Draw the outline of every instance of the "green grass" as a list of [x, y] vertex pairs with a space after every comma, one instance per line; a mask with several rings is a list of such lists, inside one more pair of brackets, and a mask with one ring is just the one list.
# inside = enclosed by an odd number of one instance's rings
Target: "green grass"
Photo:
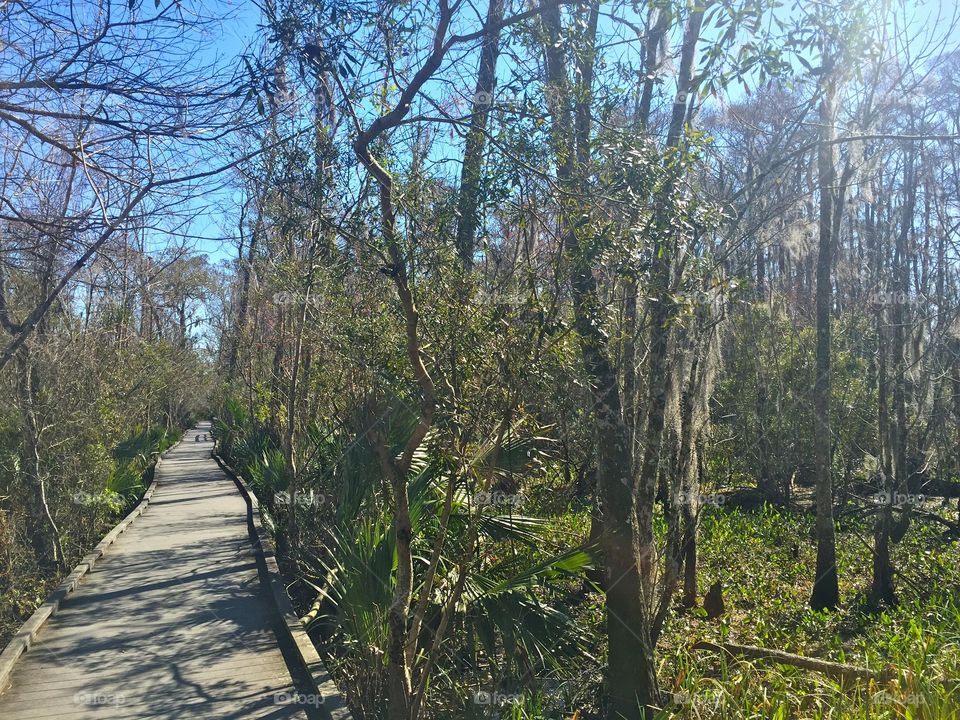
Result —
[[[842, 606], [835, 612], [814, 612], [807, 607], [815, 565], [812, 515], [782, 513], [767, 508], [753, 513], [717, 509], [704, 517], [701, 535], [701, 589], [718, 579], [723, 583], [727, 615], [718, 620], [708, 620], [693, 612], [674, 612], [660, 644], [661, 676], [667, 689], [677, 693], [683, 703], [663, 713], [663, 717], [706, 718], [960, 718], [960, 547], [945, 543], [930, 528], [913, 529], [895, 549], [894, 562], [903, 575], [896, 580], [901, 604], [876, 614], [864, 605], [871, 570], [870, 529], [865, 523], [844, 523], [838, 536], [838, 562], [842, 586]], [[693, 642], [703, 639], [762, 646], [881, 670], [891, 665], [896, 675], [889, 683], [845, 687], [823, 675], [765, 661], [739, 661], [688, 649]]]
[[[864, 603], [871, 572], [871, 530], [867, 522], [843, 522], [838, 535], [838, 556], [843, 604], [835, 612], [815, 612], [807, 608], [815, 565], [812, 515], [780, 512], [768, 507], [754, 512], [708, 508], [704, 514], [700, 537], [700, 594], [715, 580], [723, 582], [726, 616], [708, 621], [701, 612], [674, 608], [658, 646], [659, 674], [663, 689], [672, 692], [676, 701], [657, 718], [726, 719], [890, 719], [957, 720], [960, 716], [960, 545], [944, 541], [935, 527], [915, 525], [894, 550], [899, 606], [872, 613]], [[488, 707], [475, 708], [465, 697], [467, 717], [495, 717], [531, 720], [561, 719], [593, 720], [603, 715], [596, 699], [602, 696], [602, 597], [590, 593], [572, 610], [596, 640], [597, 662], [583, 664], [581, 679], [595, 684], [593, 689], [565, 684], [559, 692], [524, 696], [494, 712]], [[743, 661], [689, 649], [699, 639], [768, 647], [881, 670], [890, 666], [895, 672], [891, 682], [845, 686], [824, 675], [767, 661]], [[557, 538], [588, 525], [585, 513], [555, 516]]]

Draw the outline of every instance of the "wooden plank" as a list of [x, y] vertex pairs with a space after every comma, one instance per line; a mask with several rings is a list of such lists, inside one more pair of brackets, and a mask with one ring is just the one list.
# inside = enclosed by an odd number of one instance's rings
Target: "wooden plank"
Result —
[[83, 562], [94, 561], [81, 582], [71, 575], [74, 590], [61, 597], [58, 610], [36, 629], [31, 648], [14, 664], [9, 688], [0, 696], [0, 718], [212, 718], [305, 718], [317, 716], [317, 709], [295, 702], [298, 692], [280, 648], [276, 631], [284, 626], [266, 589], [260, 585], [248, 531], [246, 503], [210, 457], [212, 442], [194, 442], [195, 429], [167, 455], [157, 474], [158, 485], [140, 509], [142, 514], [133, 525], [117, 533], [108, 553], [94, 551]]

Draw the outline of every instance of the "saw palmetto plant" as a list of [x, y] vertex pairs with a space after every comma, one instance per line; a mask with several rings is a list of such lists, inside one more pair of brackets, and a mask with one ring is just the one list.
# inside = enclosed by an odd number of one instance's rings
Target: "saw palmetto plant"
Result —
[[[591, 565], [591, 550], [582, 547], [550, 555], [547, 521], [515, 512], [511, 495], [509, 513], [490, 490], [471, 491], [506, 477], [512, 471], [535, 464], [546, 443], [544, 437], [529, 433], [498, 449], [493, 442], [479, 448], [467, 472], [455, 473], [444, 458], [433, 456], [426, 447], [417, 453], [408, 482], [416, 555], [414, 605], [423, 610], [417, 637], [411, 638], [415, 684], [418, 679], [447, 707], [470, 705], [480, 688], [510, 689], [511, 693], [538, 692], [547, 678], [563, 677], [567, 659], [583, 651], [582, 634], [558, 601], [579, 583], [578, 576]], [[324, 533], [321, 550], [311, 560], [309, 582], [319, 597], [307, 619], [351, 649], [352, 663], [363, 657], [364, 672], [357, 674], [353, 694], [371, 718], [383, 710], [384, 657], [387, 640], [387, 611], [394, 595], [395, 541], [389, 518], [368, 495], [360, 503], [360, 515], [339, 520]], [[339, 476], [343, 487], [364, 485], [372, 496], [377, 481], [351, 475], [359, 465], [353, 464]]]

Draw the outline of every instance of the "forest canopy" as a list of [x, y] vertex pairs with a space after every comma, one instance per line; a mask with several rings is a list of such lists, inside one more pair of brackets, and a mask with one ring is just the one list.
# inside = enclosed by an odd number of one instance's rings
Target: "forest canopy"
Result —
[[[219, 2], [10, 2], [0, 7], [0, 143], [4, 166], [0, 204], [0, 635], [6, 640], [61, 576], [138, 497], [152, 457], [200, 418], [212, 418], [218, 454], [251, 484], [276, 543], [290, 596], [356, 718], [811, 718], [955, 717], [960, 711], [960, 63], [960, 14], [945, 4], [872, 0], [576, 2], [564, 0], [268, 0], [238, 12]], [[251, 41], [234, 57], [209, 45], [239, 22]]]

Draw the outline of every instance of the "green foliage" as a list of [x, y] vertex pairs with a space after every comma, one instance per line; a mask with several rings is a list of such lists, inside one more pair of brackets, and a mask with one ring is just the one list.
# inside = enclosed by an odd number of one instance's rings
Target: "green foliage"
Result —
[[[866, 527], [847, 525], [837, 534], [841, 578], [858, 578], [847, 585], [843, 607], [836, 613], [811, 611], [807, 606], [816, 550], [809, 538], [814, 518], [766, 508], [752, 514], [720, 509], [707, 513], [702, 527], [701, 558], [704, 584], [722, 580], [728, 614], [717, 623], [691, 612], [672, 618], [662, 644], [672, 691], [679, 702], [661, 717], [762, 718], [783, 717], [864, 719], [883, 718], [952, 718], [960, 711], [960, 690], [954, 681], [960, 668], [960, 593], [960, 550], [954, 545], [942, 551], [950, 560], [931, 552], [941, 541], [924, 533], [908, 535], [903, 553], [914, 559], [908, 571], [913, 578], [935, 575], [946, 593], [929, 584], [908, 586], [909, 601], [878, 615], [870, 612], [862, 602], [868, 586], [870, 555], [862, 540]], [[727, 638], [736, 643], [775, 648], [880, 670], [888, 665], [899, 670], [889, 683], [843, 687], [828, 677], [791, 667], [688, 651], [690, 644], [698, 639], [719, 640]]]
[[[154, 425], [148, 429], [135, 432], [126, 437], [109, 452], [103, 445], [91, 445], [72, 460], [89, 469], [89, 476], [81, 476], [72, 483], [61, 485], [52, 494], [51, 508], [56, 512], [66, 548], [72, 548], [66, 564], [68, 568], [113, 525], [136, 504], [151, 481], [156, 457], [181, 439], [182, 430]], [[0, 605], [0, 644], [44, 599], [46, 594], [60, 578], [39, 573], [32, 567], [32, 559], [19, 549], [13, 537], [4, 534], [4, 524], [22, 519], [2, 506], [6, 497], [0, 496], [0, 542], [7, 548], [8, 558], [14, 562], [15, 573], [0, 575], [3, 601]], [[17, 469], [16, 455], [10, 455], [11, 467]], [[4, 478], [0, 463], [0, 493]]]
[[[815, 334], [813, 328], [787, 313], [779, 299], [771, 307], [755, 304], [734, 320], [730, 342], [724, 353], [728, 359], [713, 402], [714, 437], [726, 439], [723, 445], [714, 445], [714, 455], [710, 458], [711, 474], [732, 485], [750, 486], [762, 475], [765, 463], [774, 480], [784, 484], [792, 477], [801, 482], [811, 478], [813, 451], [813, 416], [812, 393], [815, 377]], [[868, 364], [861, 353], [847, 346], [848, 338], [864, 341], [863, 329], [847, 318], [834, 335], [831, 404], [836, 431], [835, 470], [839, 478], [864, 478], [865, 448], [871, 447], [876, 434], [876, 388], [871, 386]], [[765, 435], [768, 445], [765, 449], [759, 438]]]
[[158, 456], [178, 441], [183, 431], [156, 426], [129, 436], [116, 447], [112, 453], [115, 463], [113, 470], [107, 477], [104, 492], [104, 500], [117, 511], [130, 507], [137, 502], [152, 478], [153, 464]]

